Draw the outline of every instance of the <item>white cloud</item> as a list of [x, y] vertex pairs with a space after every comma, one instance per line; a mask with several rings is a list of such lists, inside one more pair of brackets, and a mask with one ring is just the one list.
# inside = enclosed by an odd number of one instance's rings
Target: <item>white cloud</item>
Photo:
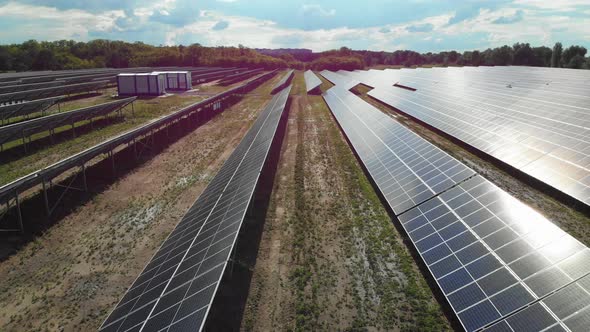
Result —
[[[400, 44], [396, 44], [396, 39], [412, 34], [407, 30], [407, 26], [422, 24], [431, 24], [436, 30], [446, 25], [452, 14], [430, 17], [422, 20], [409, 22], [401, 25], [389, 25], [357, 29], [345, 27], [330, 29], [306, 30], [281, 27], [277, 22], [240, 16], [229, 16], [213, 11], [204, 11], [198, 21], [180, 28], [169, 31], [166, 40], [167, 45], [196, 42], [190, 38], [197, 35], [200, 42], [205, 45], [218, 46], [227, 46], [241, 44], [249, 47], [260, 48], [289, 47], [303, 47], [315, 50], [325, 50], [353, 44], [357, 42], [368, 44], [374, 49], [392, 50], [397, 48]], [[228, 22], [228, 27], [221, 31], [212, 30], [211, 26], [219, 21]]]
[[309, 15], [316, 15], [324, 17], [333, 16], [337, 13], [335, 9], [325, 10], [321, 5], [317, 4], [303, 4], [302, 7], [303, 13]]
[[579, 39], [589, 41], [590, 39], [590, 17], [586, 18], [574, 18], [563, 15], [558, 15], [548, 16], [537, 10], [527, 9], [523, 11], [526, 19], [508, 24], [495, 24], [498, 19], [515, 15], [521, 9], [511, 8], [504, 8], [494, 11], [486, 9], [481, 10], [478, 16], [447, 27], [443, 27], [439, 32], [448, 35], [460, 35], [470, 33], [483, 33], [488, 34], [488, 46], [493, 47], [506, 44], [511, 45], [517, 42], [522, 42], [541, 43], [549, 45], [556, 41], [554, 37], [554, 32], [568, 32]]
[[556, 11], [571, 11], [575, 10], [580, 6], [586, 6], [590, 5], [589, 0], [514, 0], [513, 4], [518, 5], [532, 7], [540, 9]]
[[176, 0], [165, 0], [153, 3], [149, 5], [142, 7], [136, 8], [133, 13], [141, 19], [146, 20], [155, 14], [160, 14], [166, 16], [170, 16], [170, 11], [174, 9], [176, 4]]
[[[49, 40], [68, 39], [72, 38], [81, 39], [86, 39], [90, 30], [103, 32], [112, 31], [121, 31], [121, 29], [117, 24], [117, 20], [127, 17], [123, 10], [106, 11], [98, 14], [93, 14], [83, 10], [76, 9], [62, 10], [52, 7], [27, 5], [14, 2], [10, 2], [0, 6], [0, 17], [11, 18], [18, 18], [23, 22], [23, 26], [18, 27], [19, 31], [30, 34], [30, 38], [35, 38]], [[0, 40], [6, 40], [15, 31], [0, 31]]]
[[[241, 44], [251, 47], [275, 48], [280, 47], [302, 47], [320, 51], [344, 46], [389, 51], [402, 48], [412, 49], [418, 45], [422, 50], [429, 51], [451, 48], [457, 48], [492, 47], [519, 42], [550, 45], [564, 36], [573, 36], [578, 44], [590, 41], [590, 6], [581, 6], [577, 12], [589, 14], [584, 17], [561, 11], [565, 8], [573, 8], [588, 1], [562, 0], [551, 2], [532, 0], [517, 0], [511, 6], [494, 10], [484, 9], [477, 15], [454, 24], [448, 24], [455, 13], [451, 12], [403, 23], [357, 28], [343, 26], [327, 29], [311, 30], [285, 27], [275, 21], [235, 15], [227, 15], [218, 11], [200, 8], [197, 13], [195, 9], [180, 20], [175, 17], [183, 5], [182, 0], [150, 0], [135, 8], [131, 13], [120, 10], [109, 10], [96, 13], [79, 9], [62, 10], [49, 6], [39, 6], [23, 4], [13, 1], [0, 5], [0, 20], [20, 21], [11, 30], [0, 30], [0, 40], [12, 42], [30, 39], [49, 40], [66, 39], [87, 40], [92, 36], [109, 36], [116, 38], [124, 32], [123, 38], [136, 38], [152, 44], [186, 44], [196, 42], [210, 46], [233, 46]], [[316, 20], [336, 15], [336, 9], [327, 9], [318, 4], [305, 4], [298, 8], [306, 15], [314, 15]], [[464, 37], [466, 42], [456, 43]]]

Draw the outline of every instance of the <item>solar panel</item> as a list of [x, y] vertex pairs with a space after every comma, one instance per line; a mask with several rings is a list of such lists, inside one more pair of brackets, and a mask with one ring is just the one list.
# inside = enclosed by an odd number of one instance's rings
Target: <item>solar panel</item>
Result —
[[319, 86], [321, 85], [322, 81], [317, 77], [313, 71], [309, 70], [305, 71], [304, 76], [306, 86], [306, 90], [308, 94], [309, 94], [313, 92], [319, 92]]
[[476, 176], [443, 193], [439, 196], [399, 216], [399, 220], [466, 330], [473, 331], [512, 313], [571, 283], [590, 272], [590, 250], [546, 219], [528, 207], [480, 176]]
[[219, 83], [223, 85], [229, 85], [245, 79], [252, 76], [256, 75], [263, 71], [261, 67], [256, 69], [248, 70], [246, 71], [230, 75], [223, 78]]
[[[324, 97], [331, 111], [363, 164], [402, 226], [429, 272], [465, 330], [475, 331], [503, 320], [502, 324], [511, 324], [516, 332], [522, 327], [552, 326], [556, 321], [542, 321], [549, 316], [531, 309], [553, 294], [580, 281], [590, 274], [590, 250], [544, 217], [432, 145], [350, 92], [337, 86], [327, 91]], [[533, 319], [535, 324], [512, 318], [524, 310], [529, 310], [525, 316]], [[580, 324], [587, 318], [583, 315], [569, 325]]]
[[131, 330], [158, 331], [162, 329], [194, 331], [202, 329], [235, 243], [243, 220], [274, 137], [290, 91], [290, 86], [272, 99], [214, 178], [153, 257], [113, 311], [102, 325], [100, 331], [127, 331]]
[[290, 84], [291, 81], [294, 75], [294, 70], [289, 70], [277, 83], [273, 88], [270, 94], [274, 94], [280, 91]]
[[15, 80], [17, 81], [10, 81], [0, 82], [0, 87], [4, 86], [8, 86], [21, 84], [21, 81], [19, 80]]
[[345, 90], [337, 88], [331, 88], [323, 97], [354, 147], [360, 158], [396, 214], [401, 213], [468, 178], [474, 175], [474, 172], [453, 158], [353, 94]]
[[214, 80], [245, 71], [247, 69], [233, 68], [231, 69], [226, 69], [204, 72], [206, 73], [198, 72], [192, 72], [192, 83], [202, 83]]
[[15, 104], [0, 106], [0, 119], [3, 121], [9, 119], [13, 117], [22, 116], [34, 113], [42, 112], [52, 106], [56, 104], [63, 97], [59, 96], [57, 97], [53, 97]]
[[[390, 70], [379, 73], [375, 71], [363, 72], [351, 72], [349, 76], [375, 87], [369, 95], [495, 158], [500, 160], [586, 204], [590, 204], [590, 118], [586, 117], [590, 110], [590, 97], [587, 93], [588, 86], [581, 79], [569, 78], [559, 75], [540, 74], [533, 68], [526, 69], [488, 68], [478, 72], [473, 68], [442, 70]], [[395, 82], [418, 90], [411, 91], [392, 86]]]
[[335, 85], [342, 89], [349, 90], [360, 83], [361, 82], [357, 80], [331, 71], [325, 70], [319, 73], [326, 79]]
[[120, 109], [133, 101], [137, 98], [135, 97], [123, 99], [83, 108], [71, 111], [58, 113], [12, 124], [6, 126], [0, 127], [0, 145], [7, 143], [20, 138], [56, 128], [65, 124], [69, 124], [107, 114]]
[[514, 331], [562, 331], [583, 332], [587, 331], [590, 324], [590, 276], [586, 276], [572, 283], [540, 301], [524, 309], [513, 315], [498, 322], [485, 330], [491, 332]]
[[32, 100], [41, 99], [49, 97], [92, 91], [104, 87], [108, 82], [107, 80], [83, 83], [68, 85], [64, 85], [39, 89], [2, 94], [0, 94], [0, 104], [4, 104]]
[[13, 92], [24, 91], [44, 88], [57, 86], [64, 85], [64, 81], [58, 80], [60, 81], [54, 81], [41, 83], [27, 84], [23, 84], [4, 86], [0, 86], [0, 94], [12, 93]]

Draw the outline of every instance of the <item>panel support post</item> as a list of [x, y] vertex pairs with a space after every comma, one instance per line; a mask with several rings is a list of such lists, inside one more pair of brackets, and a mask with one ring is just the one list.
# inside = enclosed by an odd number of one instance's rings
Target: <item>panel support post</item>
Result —
[[112, 150], [108, 153], [110, 153], [110, 156], [112, 168], [113, 176], [116, 177], [117, 173], [116, 175], [115, 160], [115, 159], [113, 151]]
[[46, 185], [46, 182], [43, 178], [42, 180], [42, 186], [43, 190], [44, 202], [46, 212], [46, 216], [49, 217], [51, 212], [50, 211], [48, 195], [48, 193]]
[[15, 196], [17, 212], [17, 218], [21, 234], [22, 233], [24, 233], [23, 219], [22, 218], [20, 202], [18, 190], [16, 193], [15, 191]]
[[83, 183], [84, 191], [87, 192], [88, 192], [88, 187], [87, 183], [86, 170], [85, 164], [82, 164], [82, 167], [81, 172], [82, 170]]

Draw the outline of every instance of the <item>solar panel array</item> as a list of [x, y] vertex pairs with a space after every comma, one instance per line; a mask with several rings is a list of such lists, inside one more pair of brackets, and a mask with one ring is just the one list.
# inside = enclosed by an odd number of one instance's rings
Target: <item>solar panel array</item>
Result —
[[91, 91], [102, 88], [109, 82], [104, 80], [100, 81], [83, 83], [50, 87], [46, 88], [22, 91], [3, 94], [0, 94], [0, 104], [5, 104], [40, 99], [55, 96], [59, 96], [69, 94], [79, 93]]
[[241, 72], [245, 71], [247, 69], [234, 68], [229, 69], [221, 69], [213, 71], [207, 71], [204, 73], [200, 72], [192, 72], [192, 80], [193, 84], [202, 83], [218, 79]]
[[14, 117], [27, 115], [35, 113], [42, 112], [52, 106], [59, 102], [62, 97], [58, 96], [59, 97], [53, 97], [15, 104], [0, 106], [0, 119], [3, 121]]
[[324, 98], [351, 142], [360, 158], [394, 211], [397, 215], [427, 200], [475, 174], [472, 170], [403, 126], [353, 94], [343, 89], [332, 88], [325, 94]]
[[590, 324], [590, 276], [586, 276], [573, 283], [572, 283], [531, 306], [508, 318], [504, 319], [486, 330], [490, 332], [535, 331], [554, 331], [558, 332], [563, 331], [583, 332], [587, 331]]
[[125, 106], [134, 101], [137, 97], [123, 99], [87, 107], [71, 111], [58, 113], [12, 124], [0, 127], [0, 145], [7, 143], [20, 138], [56, 128], [67, 124], [71, 124], [76, 122], [93, 118], [99, 116], [105, 115], [120, 109]]
[[263, 70], [262, 68], [259, 68], [255, 69], [249, 70], [234, 74], [226, 76], [218, 82], [220, 83], [218, 84], [225, 85], [229, 85], [241, 81], [245, 79], [256, 75], [262, 72]]
[[227, 265], [245, 215], [285, 107], [291, 86], [275, 95], [218, 173], [182, 219], [145, 268], [101, 327], [100, 331], [158, 331], [163, 330], [186, 331], [198, 331], [202, 329], [216, 292]]
[[[431, 200], [401, 215], [399, 219], [443, 293], [467, 331], [473, 331], [535, 303], [561, 288], [571, 284], [590, 273], [590, 250], [582, 244], [533, 210], [480, 176], [476, 176], [445, 192]], [[575, 300], [578, 295], [568, 297], [569, 302]], [[551, 318], [551, 311], [543, 315]]]
[[319, 90], [319, 86], [321, 85], [322, 81], [317, 77], [313, 71], [309, 70], [305, 71], [304, 76], [306, 86], [306, 90], [308, 94], [313, 91], [317, 89]]
[[[590, 271], [590, 250], [542, 216], [397, 122], [344, 88], [337, 86], [327, 91], [324, 97], [331, 111], [374, 182], [401, 224], [429, 272], [465, 330], [473, 331], [492, 326], [496, 329], [509, 325], [516, 331], [528, 330], [527, 319], [576, 330], [573, 326], [590, 326], [590, 296], [585, 292], [581, 304], [579, 294], [566, 289], [586, 289]], [[332, 73], [331, 78], [348, 86], [348, 81], [340, 74]], [[565, 313], [558, 312], [563, 303], [576, 303]], [[575, 308], [585, 308], [582, 314], [573, 312]], [[543, 307], [530, 317], [531, 309]], [[544, 304], [548, 301], [555, 301], [553, 307]], [[559, 323], [556, 317], [565, 317]]]
[[55, 81], [39, 83], [27, 84], [10, 85], [6, 86], [0, 86], [0, 94], [5, 94], [14, 92], [32, 90], [63, 85], [64, 85], [64, 81], [58, 80], [60, 81]]
[[[349, 76], [375, 87], [369, 95], [464, 142], [469, 145], [553, 187], [585, 204], [590, 206], [590, 93], [590, 72], [561, 69], [505, 67], [487, 68], [466, 67], [462, 68], [352, 72]], [[394, 82], [417, 90], [411, 91], [393, 86]]]
[[194, 116], [206, 118], [220, 111], [215, 109], [215, 105], [231, 96], [242, 95], [254, 89], [262, 83], [270, 79], [275, 73], [269, 72], [245, 83], [212, 96], [198, 102], [192, 104], [172, 113], [153, 120], [143, 125], [108, 139], [76, 154], [72, 155], [44, 168], [37, 170], [7, 184], [0, 186], [0, 203], [6, 203], [17, 194], [26, 192], [44, 181], [47, 181], [74, 167], [79, 166], [97, 157], [125, 144], [135, 143], [139, 139], [154, 135], [156, 133], [166, 129], [172, 124], [185, 120], [192, 121]]

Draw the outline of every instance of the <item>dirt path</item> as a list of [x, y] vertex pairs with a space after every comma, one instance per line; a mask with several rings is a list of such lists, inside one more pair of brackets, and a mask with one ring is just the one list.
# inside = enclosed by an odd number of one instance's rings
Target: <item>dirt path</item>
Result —
[[383, 330], [438, 331], [451, 329], [436, 301], [369, 182], [362, 171], [321, 97], [304, 95], [302, 72], [296, 72], [289, 121], [270, 204], [252, 280], [242, 327], [246, 331], [292, 330], [297, 331], [324, 330]]
[[181, 139], [78, 209], [9, 259], [0, 264], [0, 331], [49, 330], [82, 331], [96, 330], [166, 237], [237, 145], [269, 97], [268, 92], [276, 82], [276, 77], [262, 86], [236, 105]]

